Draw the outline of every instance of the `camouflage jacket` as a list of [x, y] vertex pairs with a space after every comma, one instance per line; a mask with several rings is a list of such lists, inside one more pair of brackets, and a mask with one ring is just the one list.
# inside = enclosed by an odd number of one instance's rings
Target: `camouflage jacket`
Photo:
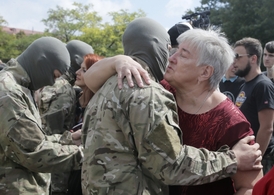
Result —
[[61, 134], [67, 130], [69, 130], [73, 127], [74, 123], [74, 117], [76, 101], [76, 96], [75, 91], [69, 82], [63, 77], [59, 77], [61, 78], [56, 79], [54, 86], [47, 86], [40, 90], [36, 94], [36, 99], [39, 110], [41, 116], [42, 126], [43, 130], [49, 135], [56, 134]]
[[226, 147], [222, 148], [222, 152], [218, 152], [214, 153], [204, 149], [199, 150], [193, 147], [182, 145], [180, 140], [181, 132], [178, 126], [178, 120], [176, 104], [173, 95], [167, 91], [156, 82], [152, 82], [152, 84], [141, 89], [136, 87], [130, 88], [125, 82], [122, 90], [119, 90], [117, 84], [117, 76], [112, 76], [93, 97], [86, 108], [82, 130], [82, 142], [84, 146], [84, 158], [82, 168], [82, 184], [83, 194], [87, 195], [94, 194], [103, 195], [107, 194], [128, 195], [168, 195], [167, 185], [196, 185], [210, 182], [230, 176], [236, 172], [237, 167], [234, 154]]
[[27, 87], [29, 85], [30, 79], [25, 71], [15, 60], [11, 60], [12, 65], [4, 70], [0, 71], [0, 147], [0, 194], [11, 195], [16, 195], [49, 194], [50, 172], [61, 171], [69, 171], [73, 169], [79, 169], [82, 156], [81, 148], [72, 144], [71, 134], [69, 132], [62, 135], [56, 135], [46, 136], [42, 129], [39, 114], [35, 106], [31, 92]]
[[[35, 97], [37, 103], [41, 118], [43, 131], [44, 130], [47, 135], [57, 134], [61, 134], [68, 130], [72, 128], [74, 124], [74, 119], [76, 103], [76, 95], [73, 86], [69, 83], [69, 79], [67, 75], [62, 75], [61, 77], [57, 78], [53, 86], [46, 86], [40, 90], [37, 90]], [[66, 192], [68, 185], [69, 173], [63, 172], [59, 172], [57, 173], [53, 173], [51, 178], [52, 180], [51, 184], [51, 188], [52, 192]]]

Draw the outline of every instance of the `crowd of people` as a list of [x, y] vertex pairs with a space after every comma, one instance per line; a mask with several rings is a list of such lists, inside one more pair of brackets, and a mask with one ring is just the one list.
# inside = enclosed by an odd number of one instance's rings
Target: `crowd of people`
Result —
[[[270, 41], [263, 48], [259, 40], [249, 37], [244, 38], [231, 45], [220, 29], [205, 29], [194, 28], [188, 23], [177, 23], [168, 31], [159, 23], [147, 17], [135, 19], [128, 24], [123, 34], [122, 40], [124, 54], [105, 58], [96, 54], [96, 48], [80, 40], [72, 40], [65, 44], [54, 37], [43, 37], [36, 40], [17, 57], [0, 65], [0, 158], [0, 194], [11, 195], [23, 194], [68, 195], [118, 194], [159, 195], [220, 195], [271, 195], [274, 181], [274, 139], [273, 135], [274, 113], [274, 41]], [[266, 68], [265, 73], [260, 70], [261, 60]]]

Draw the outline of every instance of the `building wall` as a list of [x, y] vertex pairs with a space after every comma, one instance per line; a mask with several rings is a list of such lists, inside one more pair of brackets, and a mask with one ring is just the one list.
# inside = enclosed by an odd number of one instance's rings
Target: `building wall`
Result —
[[4, 26], [1, 26], [2, 30], [7, 33], [12, 34], [16, 34], [20, 32], [21, 31], [25, 33], [25, 35], [41, 34], [43, 34], [43, 32], [30, 30], [16, 28]]

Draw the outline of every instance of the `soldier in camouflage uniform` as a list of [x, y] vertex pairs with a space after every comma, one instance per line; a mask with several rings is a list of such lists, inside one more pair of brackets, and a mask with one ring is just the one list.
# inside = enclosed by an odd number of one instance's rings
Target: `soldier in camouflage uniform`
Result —
[[[65, 75], [60, 76], [62, 77], [57, 78], [54, 85], [45, 87], [36, 91], [35, 96], [38, 107], [40, 113], [42, 125], [42, 129], [44, 130], [47, 135], [58, 134], [62, 134], [66, 131], [70, 130], [74, 123], [74, 117], [76, 98], [75, 91], [73, 87], [65, 77], [68, 77]], [[55, 172], [51, 174], [51, 190], [52, 194], [56, 195], [60, 195], [64, 194], [65, 195], [67, 191], [69, 172]]]
[[[75, 118], [76, 96], [74, 86], [73, 88], [76, 77], [76, 71], [80, 68], [83, 61], [83, 56], [90, 53], [95, 53], [92, 47], [86, 43], [78, 40], [73, 40], [68, 42], [66, 46], [70, 54], [71, 65], [69, 69], [65, 74], [58, 78], [56, 80], [55, 84], [51, 86], [46, 86], [36, 92], [36, 99], [41, 117], [42, 125], [43, 130], [45, 131], [47, 135], [57, 134], [61, 134], [70, 129], [75, 125]], [[66, 194], [68, 186], [68, 179], [70, 173], [61, 172], [57, 172], [52, 174], [52, 182], [51, 186], [52, 194], [57, 195]]]
[[72, 86], [65, 77], [65, 75], [63, 75], [55, 80], [55, 84], [51, 86], [47, 86], [37, 91], [36, 92], [36, 99], [39, 110], [41, 116], [42, 126], [43, 130], [45, 131], [47, 135], [57, 134], [61, 134], [66, 131], [71, 129], [74, 123], [75, 99], [75, 91]]
[[61, 171], [68, 172], [74, 169], [80, 169], [80, 162], [82, 158], [82, 148], [75, 145], [72, 138], [75, 134], [72, 134], [68, 131], [62, 135], [56, 134], [49, 136], [46, 135], [42, 128], [40, 117], [33, 96], [33, 91], [48, 85], [53, 85], [56, 78], [67, 71], [70, 63], [69, 54], [64, 44], [56, 38], [50, 37], [42, 37], [33, 42], [24, 52], [15, 59], [11, 59], [7, 64], [9, 66], [0, 72], [0, 111], [1, 115], [0, 122], [0, 183], [0, 194], [11, 195], [32, 195], [49, 194], [50, 176], [50, 172]]
[[[117, 74], [108, 79], [98, 91], [94, 90], [95, 94], [89, 103], [84, 118], [84, 123], [82, 129], [82, 140], [84, 148], [84, 158], [82, 168], [82, 189], [84, 195], [103, 195], [107, 194], [128, 195], [168, 195], [168, 185], [187, 185], [202, 184], [228, 177], [235, 173], [237, 169], [236, 156], [239, 161], [238, 155], [225, 146], [217, 152], [210, 152], [204, 149], [199, 149], [181, 144], [181, 132], [178, 126], [178, 120], [176, 104], [173, 95], [164, 89], [161, 85], [154, 81], [142, 88], [130, 87], [127, 82], [123, 82], [123, 87], [120, 91], [117, 82]], [[129, 23], [123, 36], [123, 44], [126, 55], [130, 56], [148, 70], [153, 78], [157, 81], [162, 80], [169, 53], [168, 48], [169, 38], [165, 29], [159, 24], [148, 18], [140, 18]], [[96, 68], [96, 64], [85, 73], [84, 78], [88, 87], [92, 89], [88, 80], [92, 71]], [[256, 158], [261, 159], [259, 150], [252, 160], [251, 166]], [[247, 147], [250, 148], [258, 149], [259, 145]], [[245, 162], [241, 164], [242, 158], [237, 166], [243, 166]], [[101, 60], [100, 65], [108, 61]]]
[[69, 130], [73, 127], [74, 123], [74, 117], [76, 98], [75, 92], [74, 88], [73, 88], [76, 76], [76, 71], [80, 68], [83, 61], [83, 56], [90, 53], [93, 53], [94, 51], [92, 47], [84, 42], [77, 40], [73, 40], [68, 42], [66, 46], [70, 54], [71, 64], [69, 70], [65, 74], [58, 78], [53, 86], [46, 86], [39, 90], [36, 94], [36, 99], [41, 117], [42, 122], [42, 126], [45, 131], [48, 135], [57, 134], [61, 134], [67, 130]]

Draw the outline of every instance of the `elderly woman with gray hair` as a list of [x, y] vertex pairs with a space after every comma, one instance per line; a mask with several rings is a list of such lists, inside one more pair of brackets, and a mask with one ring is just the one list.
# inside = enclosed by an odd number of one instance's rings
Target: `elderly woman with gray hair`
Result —
[[[226, 71], [234, 59], [234, 54], [225, 37], [217, 31], [209, 30], [195, 29], [186, 32], [177, 39], [179, 46], [178, 50], [169, 59], [169, 63], [164, 76], [164, 80], [160, 82], [164, 87], [174, 94], [177, 104], [178, 109], [179, 123], [183, 133], [183, 143], [189, 145], [199, 148], [205, 148], [209, 150], [215, 151], [223, 145], [227, 145], [231, 147], [241, 139], [253, 133], [249, 123], [244, 116], [234, 104], [223, 94], [218, 89], [218, 85]], [[234, 176], [211, 183], [197, 186], [185, 186], [177, 188], [176, 193], [189, 195], [200, 194], [219, 194], [222, 190], [222, 194], [230, 195], [235, 194], [251, 194], [253, 186], [262, 176], [262, 171], [239, 171]], [[171, 190], [175, 189], [171, 186]]]

